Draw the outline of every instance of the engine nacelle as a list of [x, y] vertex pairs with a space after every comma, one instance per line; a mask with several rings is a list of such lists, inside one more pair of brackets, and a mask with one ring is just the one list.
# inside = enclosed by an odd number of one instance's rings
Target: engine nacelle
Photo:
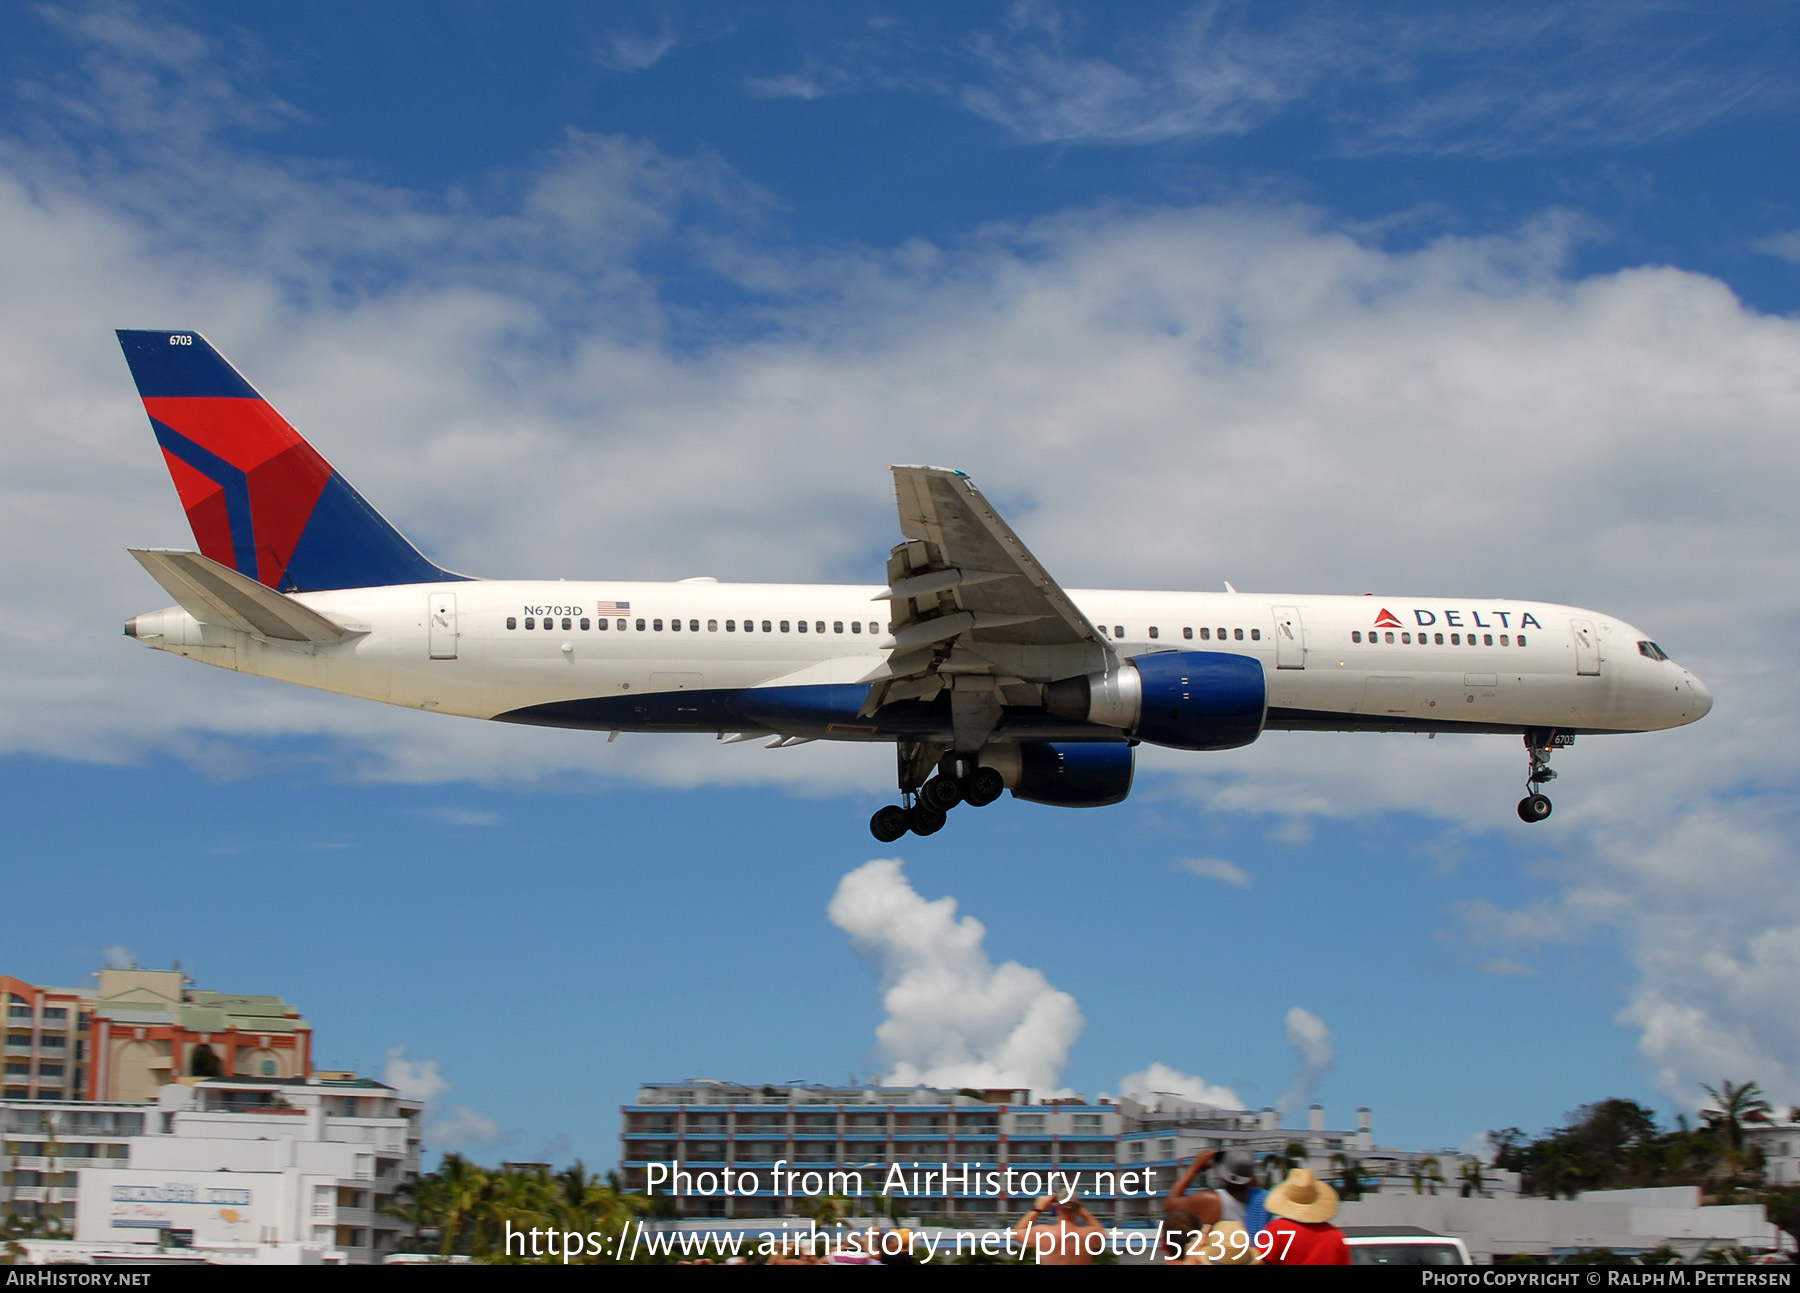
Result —
[[1261, 662], [1247, 656], [1216, 652], [1167, 652], [1143, 656], [1123, 663], [1118, 672], [1061, 680], [1046, 687], [1046, 707], [1052, 714], [1119, 728], [1136, 739], [1163, 746], [1193, 750], [1221, 750], [1251, 744], [1262, 731], [1267, 709], [1267, 690]]
[[1015, 745], [990, 745], [981, 752], [980, 763], [1000, 771], [1015, 798], [1048, 805], [1072, 807], [1102, 807], [1122, 802], [1130, 792], [1134, 769], [1133, 747], [1123, 742], [1061, 743], [1032, 742]]

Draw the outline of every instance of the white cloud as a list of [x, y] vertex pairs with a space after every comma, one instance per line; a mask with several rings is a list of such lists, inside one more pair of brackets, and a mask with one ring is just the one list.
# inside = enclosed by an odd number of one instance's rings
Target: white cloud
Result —
[[1173, 1102], [1222, 1109], [1242, 1109], [1246, 1107], [1241, 1098], [1229, 1087], [1209, 1083], [1199, 1076], [1182, 1072], [1160, 1062], [1154, 1062], [1146, 1069], [1119, 1078], [1119, 1093], [1150, 1107]]
[[435, 1148], [452, 1149], [493, 1145], [509, 1138], [511, 1133], [503, 1131], [492, 1117], [463, 1104], [457, 1104], [444, 1113], [440, 1112], [443, 1099], [453, 1088], [436, 1059], [410, 1060], [406, 1054], [407, 1048], [403, 1045], [390, 1048], [384, 1054], [383, 1081], [397, 1090], [402, 1097], [427, 1102], [425, 1138]]
[[[1024, 141], [1131, 145], [1247, 134], [1283, 113], [1317, 113], [1341, 153], [1438, 152], [1501, 155], [1551, 148], [1638, 143], [1687, 133], [1725, 116], [1771, 111], [1792, 98], [1773, 57], [1710, 59], [1695, 43], [1624, 7], [1570, 9], [1528, 4], [1504, 14], [1349, 12], [1323, 5], [1279, 12], [1248, 5], [1195, 4], [1158, 25], [1134, 24], [1122, 35], [1096, 32], [1068, 7], [1038, 1], [1014, 4], [1002, 25], [972, 38], [973, 67], [947, 80], [963, 107], [1000, 124]], [[911, 78], [924, 90], [947, 81], [918, 68]]]
[[136, 954], [130, 949], [120, 944], [112, 944], [103, 949], [102, 954], [103, 966], [110, 969], [127, 969], [136, 968], [137, 964]]
[[493, 1118], [463, 1105], [457, 1105], [451, 1111], [449, 1117], [427, 1124], [426, 1135], [433, 1146], [451, 1149], [492, 1145], [508, 1139], [509, 1133], [503, 1132]]
[[1250, 875], [1240, 867], [1226, 860], [1213, 857], [1180, 858], [1172, 864], [1176, 869], [1241, 888], [1248, 888], [1252, 882]]
[[638, 33], [617, 33], [608, 38], [596, 54], [597, 61], [609, 71], [632, 72], [646, 70], [662, 60], [679, 43], [671, 30], [666, 24], [655, 36]]
[[1310, 1102], [1320, 1083], [1335, 1062], [1335, 1048], [1331, 1032], [1319, 1017], [1296, 1005], [1287, 1012], [1285, 1023], [1286, 1039], [1299, 1060], [1298, 1071], [1287, 1089], [1277, 1098], [1276, 1107], [1286, 1115], [1291, 1115]]
[[1792, 263], [1800, 263], [1800, 228], [1780, 233], [1758, 240], [1752, 244], [1753, 249]]
[[994, 966], [984, 946], [985, 927], [972, 916], [957, 918], [954, 898], [926, 901], [913, 890], [898, 859], [877, 859], [844, 875], [828, 909], [831, 920], [851, 937], [853, 947], [877, 968], [886, 1018], [876, 1033], [888, 1084], [955, 1087], [1026, 1086], [1042, 1094], [1057, 1091], [1070, 1049], [1083, 1029], [1083, 1019], [1073, 996], [1055, 989], [1040, 971], [1010, 961]]

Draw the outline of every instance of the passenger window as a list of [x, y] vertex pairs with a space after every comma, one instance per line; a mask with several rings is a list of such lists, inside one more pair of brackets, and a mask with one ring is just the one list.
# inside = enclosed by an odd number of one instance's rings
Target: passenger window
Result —
[[1155, 626], [1151, 626], [1148, 631], [1148, 635], [1151, 640], [1155, 640], [1159, 638], [1159, 629]]
[[590, 620], [584, 617], [579, 622], [579, 631], [586, 632], [590, 630]]
[[[674, 632], [679, 632], [682, 628], [682, 621], [678, 618], [670, 620], [670, 629]], [[659, 620], [656, 625], [660, 630], [661, 624]]]
[[1114, 625], [1114, 637], [1117, 639], [1123, 639], [1125, 635], [1125, 631], [1123, 625]]
[[1234, 630], [1235, 640], [1243, 640], [1244, 636], [1244, 631], [1240, 628]]
[[714, 619], [709, 619], [707, 622], [707, 632], [718, 632], [718, 621]]
[[815, 622], [815, 632], [822, 634], [826, 631], [825, 621]]
[[[808, 630], [808, 623], [805, 621], [798, 621], [798, 631], [805, 634]], [[787, 631], [785, 622], [783, 626], [783, 631]]]
[[652, 625], [654, 630], [659, 632], [663, 630], [663, 621], [659, 618], [652, 620]]
[[[609, 631], [609, 621], [604, 618], [596, 619], [596, 629], [599, 631]], [[624, 629], [624, 622], [620, 620], [620, 628]]]
[[1450, 636], [1450, 645], [1461, 645], [1460, 635], [1456, 633], [1452, 633]]
[[[761, 631], [765, 633], [772, 632], [771, 621], [761, 621]], [[783, 626], [785, 632], [785, 622]]]
[[1360, 644], [1362, 640], [1362, 635], [1360, 631], [1352, 631], [1352, 639], [1353, 643]]
[[1187, 640], [1192, 640], [1194, 637], [1194, 631], [1192, 627], [1183, 627], [1183, 637]]
[[[1217, 631], [1218, 640], [1222, 641], [1227, 639], [1227, 631], [1224, 627], [1220, 627]], [[1241, 631], [1239, 635], [1241, 638]]]
[[642, 618], [638, 618], [635, 623], [635, 630], [641, 632], [646, 630], [646, 621]]
[[[1251, 640], [1261, 640], [1261, 636], [1260, 629], [1251, 629]], [[1390, 635], [1388, 640], [1392, 640], [1391, 635]]]
[[736, 631], [736, 621], [733, 619], [727, 619], [725, 622], [725, 631], [729, 633]]
[[561, 623], [562, 629], [565, 631], [570, 631], [572, 627], [572, 622], [570, 617], [563, 617]]
[[834, 634], [841, 634], [845, 631], [843, 622], [839, 621], [833, 621], [833, 630]]
[[1402, 644], [1411, 644], [1411, 634], [1408, 632], [1402, 632], [1400, 636]]
[[1202, 627], [1199, 632], [1200, 640], [1210, 640], [1211, 636], [1211, 632], [1210, 628]]
[[1499, 643], [1503, 648], [1510, 645], [1508, 634], [1502, 634], [1500, 637]]
[[1441, 632], [1434, 634], [1434, 643], [1437, 645], [1444, 645], [1444, 636]]
[[779, 625], [781, 633], [786, 633], [790, 631], [790, 621], [781, 621]]
[[862, 630], [862, 622], [858, 621], [856, 622], [851, 622], [851, 633], [860, 634]]
[[[623, 632], [627, 630], [627, 621], [621, 618], [616, 621], [616, 627], [618, 631]], [[639, 621], [638, 626], [641, 630], [642, 626], [642, 621]]]
[[1492, 646], [1494, 643], [1493, 634], [1484, 634], [1483, 637], [1484, 641], [1483, 645]]
[[506, 617], [506, 628], [509, 630], [517, 630], [517, 617]]
[[524, 624], [525, 630], [532, 630], [535, 626], [535, 619], [529, 616], [525, 618]]
[[1517, 645], [1521, 647], [1526, 646], [1526, 635], [1520, 634], [1517, 638]]
[[1384, 635], [1385, 644], [1394, 644], [1395, 639], [1393, 631], [1387, 631]]

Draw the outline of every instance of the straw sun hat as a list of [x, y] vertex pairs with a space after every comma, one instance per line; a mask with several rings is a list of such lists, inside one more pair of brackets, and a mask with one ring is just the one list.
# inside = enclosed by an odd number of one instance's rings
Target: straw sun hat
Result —
[[1294, 1169], [1283, 1183], [1268, 1193], [1263, 1204], [1270, 1213], [1303, 1223], [1327, 1222], [1335, 1215], [1339, 1205], [1338, 1195], [1330, 1185], [1318, 1180], [1309, 1169]]

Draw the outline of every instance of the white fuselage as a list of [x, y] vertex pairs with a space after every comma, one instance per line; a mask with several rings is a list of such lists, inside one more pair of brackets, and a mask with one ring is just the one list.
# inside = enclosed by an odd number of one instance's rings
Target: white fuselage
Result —
[[[276, 643], [198, 622], [180, 608], [136, 617], [134, 634], [149, 644], [218, 666], [392, 704], [472, 717], [617, 730], [758, 731], [717, 706], [677, 704], [686, 695], [728, 696], [751, 689], [856, 684], [888, 655], [886, 589], [880, 586], [509, 581], [469, 581], [294, 594], [295, 599], [359, 633], [333, 644]], [[1646, 731], [1692, 723], [1711, 709], [1710, 695], [1692, 674], [1648, 645], [1648, 635], [1609, 615], [1554, 604], [1485, 599], [1074, 590], [1068, 594], [1123, 658], [1167, 650], [1224, 652], [1257, 658], [1265, 669], [1270, 728], [1604, 732]], [[849, 727], [813, 735], [864, 740], [893, 737]]]

